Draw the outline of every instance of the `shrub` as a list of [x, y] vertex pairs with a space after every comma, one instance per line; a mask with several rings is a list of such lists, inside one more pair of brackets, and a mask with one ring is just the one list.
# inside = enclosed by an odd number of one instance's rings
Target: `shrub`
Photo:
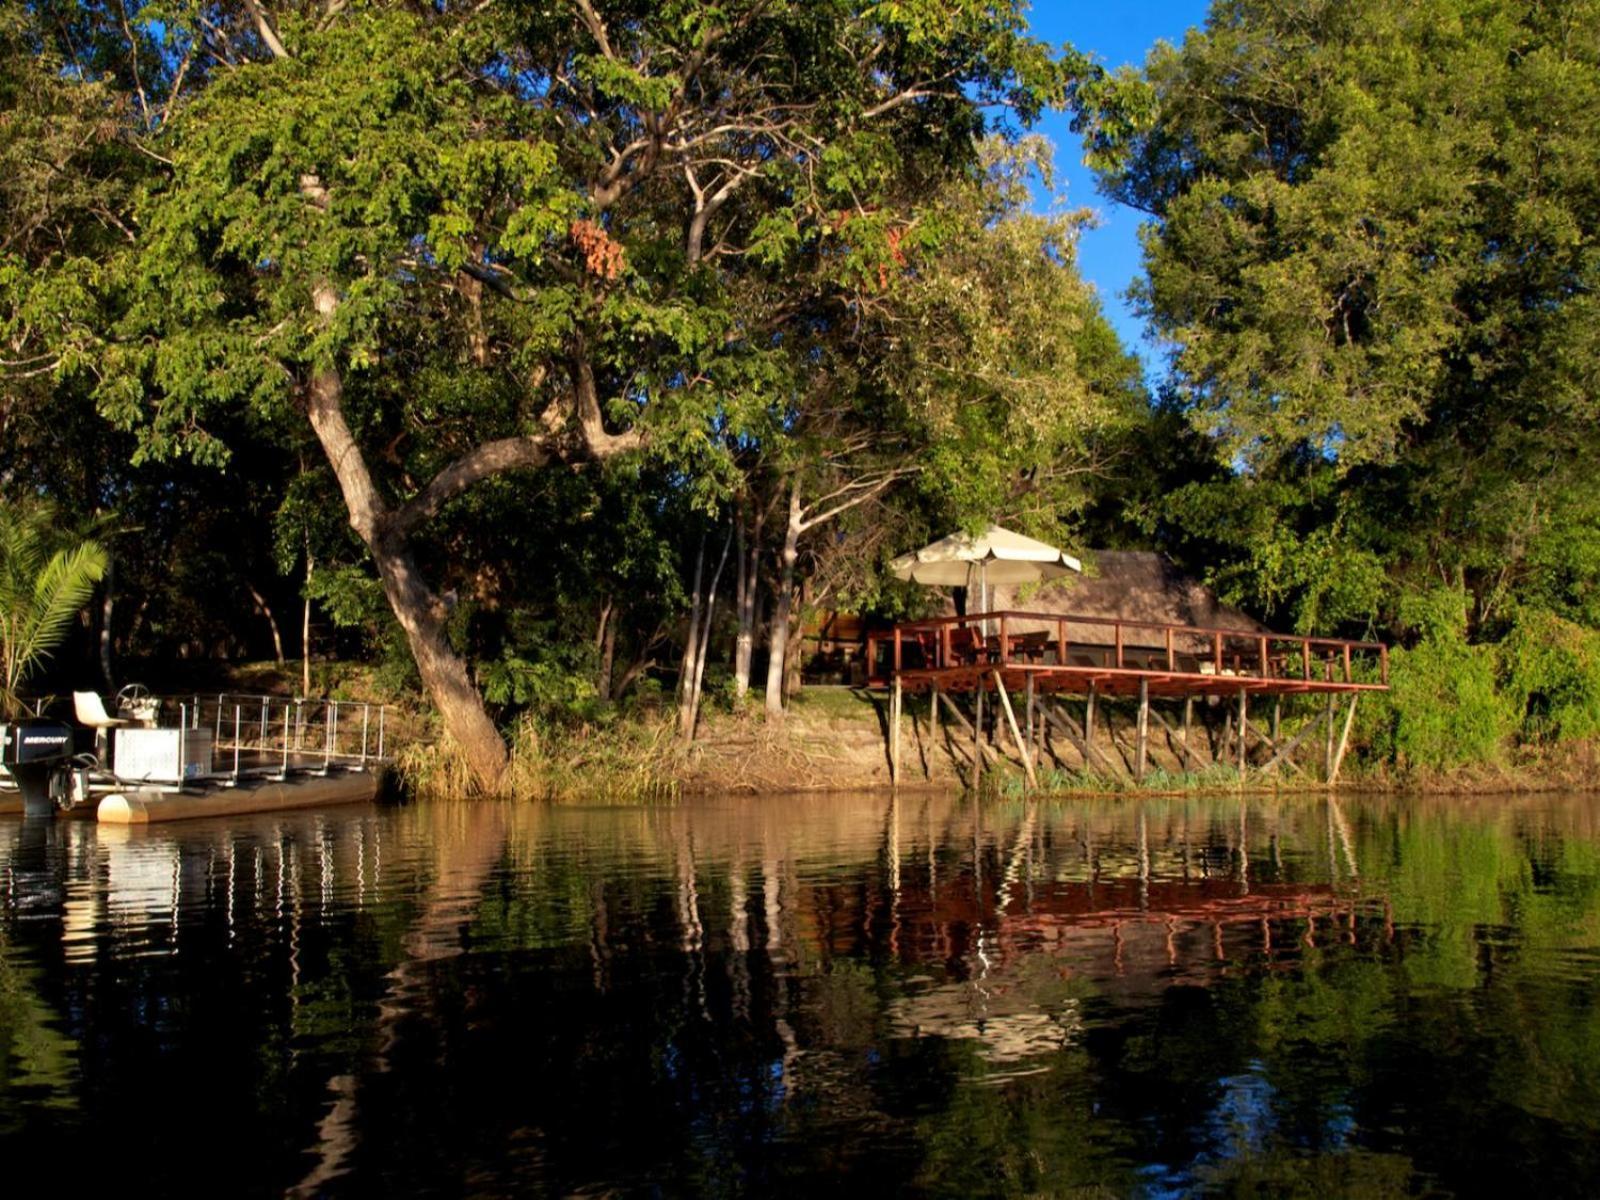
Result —
[[1519, 611], [1510, 632], [1499, 648], [1499, 663], [1503, 694], [1525, 738], [1532, 741], [1559, 741], [1592, 737], [1600, 732], [1600, 634], [1540, 608]]
[[1391, 690], [1381, 703], [1381, 731], [1372, 749], [1389, 752], [1399, 765], [1435, 770], [1491, 762], [1497, 759], [1506, 736], [1515, 726], [1514, 713], [1496, 687], [1495, 655], [1492, 647], [1470, 645], [1461, 636], [1448, 634], [1426, 638], [1410, 649], [1396, 649], [1391, 656]]

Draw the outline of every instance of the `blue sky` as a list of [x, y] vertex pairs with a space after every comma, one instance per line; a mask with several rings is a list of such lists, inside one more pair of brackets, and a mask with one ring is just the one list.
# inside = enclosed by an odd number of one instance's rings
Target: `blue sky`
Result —
[[[1148, 374], [1160, 373], [1159, 349], [1144, 340], [1144, 324], [1130, 312], [1122, 295], [1141, 269], [1137, 231], [1142, 214], [1114, 205], [1097, 191], [1092, 174], [1081, 163], [1081, 144], [1071, 132], [1067, 114], [1049, 114], [1040, 128], [1056, 145], [1057, 184], [1071, 207], [1089, 207], [1098, 214], [1099, 226], [1084, 233], [1078, 250], [1081, 271], [1099, 290], [1107, 315], [1127, 347], [1144, 358]], [[1052, 43], [1071, 42], [1080, 50], [1092, 53], [1109, 69], [1125, 64], [1141, 65], [1150, 46], [1160, 39], [1179, 43], [1187, 29], [1203, 22], [1209, 4], [1204, 0], [1104, 0], [1096, 5], [1075, 0], [1036, 0], [1028, 17], [1035, 36]]]

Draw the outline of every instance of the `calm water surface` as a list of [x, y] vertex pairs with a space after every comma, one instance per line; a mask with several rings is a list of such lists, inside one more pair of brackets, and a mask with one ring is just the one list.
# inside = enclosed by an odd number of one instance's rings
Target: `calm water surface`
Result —
[[169, 1194], [693, 1195], [859, 1193], [930, 1195], [1595, 1195], [1600, 1184], [1600, 800], [1590, 797], [1439, 801], [1205, 800], [976, 805], [947, 797], [726, 799], [642, 810], [486, 804], [341, 811], [138, 830], [0, 822], [0, 1151], [81, 1191], [95, 1185]]

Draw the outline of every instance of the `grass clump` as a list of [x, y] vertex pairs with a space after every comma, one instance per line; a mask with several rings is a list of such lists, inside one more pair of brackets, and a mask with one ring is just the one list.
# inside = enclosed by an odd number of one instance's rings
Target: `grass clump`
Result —
[[[637, 720], [600, 724], [542, 726], [533, 717], [524, 715], [512, 731], [509, 763], [498, 792], [501, 797], [561, 802], [641, 804], [671, 800], [678, 796], [682, 750], [668, 722]], [[461, 753], [446, 736], [408, 744], [396, 765], [410, 793], [426, 799], [464, 799], [479, 795]]]

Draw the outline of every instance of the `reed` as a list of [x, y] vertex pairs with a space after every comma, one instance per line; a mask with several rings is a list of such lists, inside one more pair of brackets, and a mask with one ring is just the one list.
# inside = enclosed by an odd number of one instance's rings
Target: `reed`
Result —
[[[523, 717], [510, 733], [510, 759], [496, 794], [501, 798], [542, 800], [560, 802], [641, 804], [671, 800], [678, 796], [682, 751], [666, 722], [627, 721], [601, 726], [590, 725], [543, 727], [530, 717]], [[408, 792], [423, 799], [464, 799], [482, 796], [459, 750], [448, 737], [438, 736], [406, 745], [396, 765]]]

